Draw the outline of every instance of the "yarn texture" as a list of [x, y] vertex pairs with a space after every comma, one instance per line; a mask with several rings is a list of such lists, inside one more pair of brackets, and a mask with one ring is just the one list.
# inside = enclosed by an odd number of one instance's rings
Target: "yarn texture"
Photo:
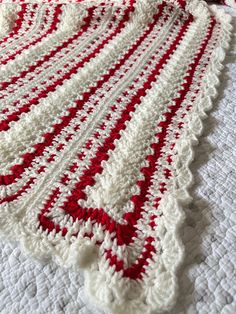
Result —
[[96, 304], [107, 312], [116, 314], [161, 313], [170, 309], [174, 306], [178, 292], [177, 271], [184, 257], [184, 250], [178, 231], [184, 220], [184, 208], [192, 200], [187, 190], [194, 180], [188, 167], [193, 158], [193, 147], [202, 131], [202, 122], [212, 105], [212, 100], [217, 94], [217, 86], [224, 56], [229, 44], [231, 31], [230, 17], [215, 7], [198, 0], [137, 0], [89, 1], [85, 0], [75, 4], [0, 4], [0, 230], [2, 235], [18, 241], [26, 252], [38, 258], [50, 257], [61, 266], [84, 270], [86, 290]]
[[236, 8], [236, 0], [222, 0], [221, 3], [232, 7], [235, 8]]

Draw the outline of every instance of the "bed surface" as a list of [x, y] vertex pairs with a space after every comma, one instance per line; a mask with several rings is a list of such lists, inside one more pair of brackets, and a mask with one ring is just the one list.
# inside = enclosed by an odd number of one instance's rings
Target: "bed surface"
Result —
[[[194, 199], [191, 205], [186, 211], [186, 222], [182, 230], [182, 237], [186, 250], [185, 262], [179, 274], [180, 280], [179, 298], [176, 307], [170, 314], [193, 314], [198, 313], [205, 314], [230, 314], [236, 313], [236, 274], [234, 268], [236, 264], [236, 173], [235, 169], [236, 157], [236, 56], [236, 39], [235, 36], [225, 61], [226, 66], [221, 79], [222, 83], [219, 89], [219, 95], [215, 103], [214, 108], [205, 122], [204, 132], [195, 151], [195, 160], [191, 167], [196, 182], [190, 191]], [[90, 302], [84, 292], [83, 283], [83, 274], [60, 268], [52, 262], [43, 263], [25, 256], [20, 250], [18, 245], [0, 239], [0, 314], [14, 313], [87, 314], [102, 314], [103, 312], [95, 308]], [[234, 31], [236, 29], [236, 10], [226, 8], [233, 16]]]

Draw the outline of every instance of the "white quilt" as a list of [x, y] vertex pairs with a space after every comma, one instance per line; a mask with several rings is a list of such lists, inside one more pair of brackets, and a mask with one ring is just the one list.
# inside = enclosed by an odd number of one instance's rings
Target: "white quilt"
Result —
[[[177, 304], [171, 314], [236, 314], [236, 308], [236, 210], [236, 173], [235, 169], [236, 161], [236, 35], [225, 61], [226, 67], [221, 78], [222, 83], [219, 89], [219, 96], [209, 117], [205, 122], [205, 130], [198, 145], [195, 149], [196, 158], [191, 168], [195, 178], [195, 183], [191, 190], [194, 200], [191, 205], [186, 211], [186, 223], [183, 229], [182, 239], [186, 248], [186, 255], [185, 262], [179, 274], [180, 282], [179, 296]], [[82, 273], [76, 273], [59, 267], [51, 262], [42, 263], [22, 254], [18, 245], [1, 240], [0, 245], [0, 314], [24, 313], [41, 314], [99, 314], [103, 313], [92, 305], [84, 293]], [[227, 11], [234, 15], [233, 22], [236, 30], [236, 11], [228, 8]]]

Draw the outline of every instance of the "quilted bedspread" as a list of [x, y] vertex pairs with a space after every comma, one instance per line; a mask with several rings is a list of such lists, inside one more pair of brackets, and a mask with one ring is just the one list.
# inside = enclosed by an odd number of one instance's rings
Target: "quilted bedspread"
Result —
[[[225, 59], [226, 66], [221, 78], [222, 82], [214, 109], [205, 123], [204, 133], [195, 149], [195, 162], [190, 166], [195, 178], [195, 185], [190, 189], [194, 200], [186, 211], [186, 221], [182, 231], [182, 237], [186, 250], [186, 256], [184, 264], [179, 272], [180, 284], [178, 302], [171, 314], [192, 314], [196, 313], [207, 314], [225, 314], [236, 313], [236, 275], [234, 269], [236, 262], [236, 227], [235, 200], [236, 174], [235, 170], [236, 150], [235, 146], [236, 138], [235, 130], [236, 116], [235, 100], [236, 96], [236, 42], [235, 37]], [[103, 314], [88, 299], [84, 291], [83, 274], [62, 268], [52, 262], [32, 260], [23, 254], [17, 244], [0, 240], [0, 313], [5, 314], [11, 313], [90, 314]], [[233, 23], [236, 28], [236, 11], [228, 7], [227, 11], [233, 15]]]

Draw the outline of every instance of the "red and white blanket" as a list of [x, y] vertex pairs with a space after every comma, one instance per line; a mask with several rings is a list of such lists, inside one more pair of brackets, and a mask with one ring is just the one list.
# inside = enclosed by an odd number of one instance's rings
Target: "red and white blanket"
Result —
[[0, 229], [2, 233], [21, 242], [23, 248], [38, 257], [51, 256], [59, 264], [68, 267], [85, 269], [87, 291], [98, 306], [115, 313], [157, 313], [173, 308], [178, 289], [176, 272], [185, 254], [178, 231], [184, 219], [184, 207], [192, 200], [187, 190], [193, 180], [188, 166], [193, 158], [192, 146], [196, 143], [202, 129], [202, 120], [212, 105], [212, 100], [216, 95], [224, 53], [230, 39], [231, 26], [229, 17], [214, 7], [209, 8], [205, 2], [196, 0], [137, 0], [89, 1], [85, 0], [75, 4], [38, 4], [0, 5]]

